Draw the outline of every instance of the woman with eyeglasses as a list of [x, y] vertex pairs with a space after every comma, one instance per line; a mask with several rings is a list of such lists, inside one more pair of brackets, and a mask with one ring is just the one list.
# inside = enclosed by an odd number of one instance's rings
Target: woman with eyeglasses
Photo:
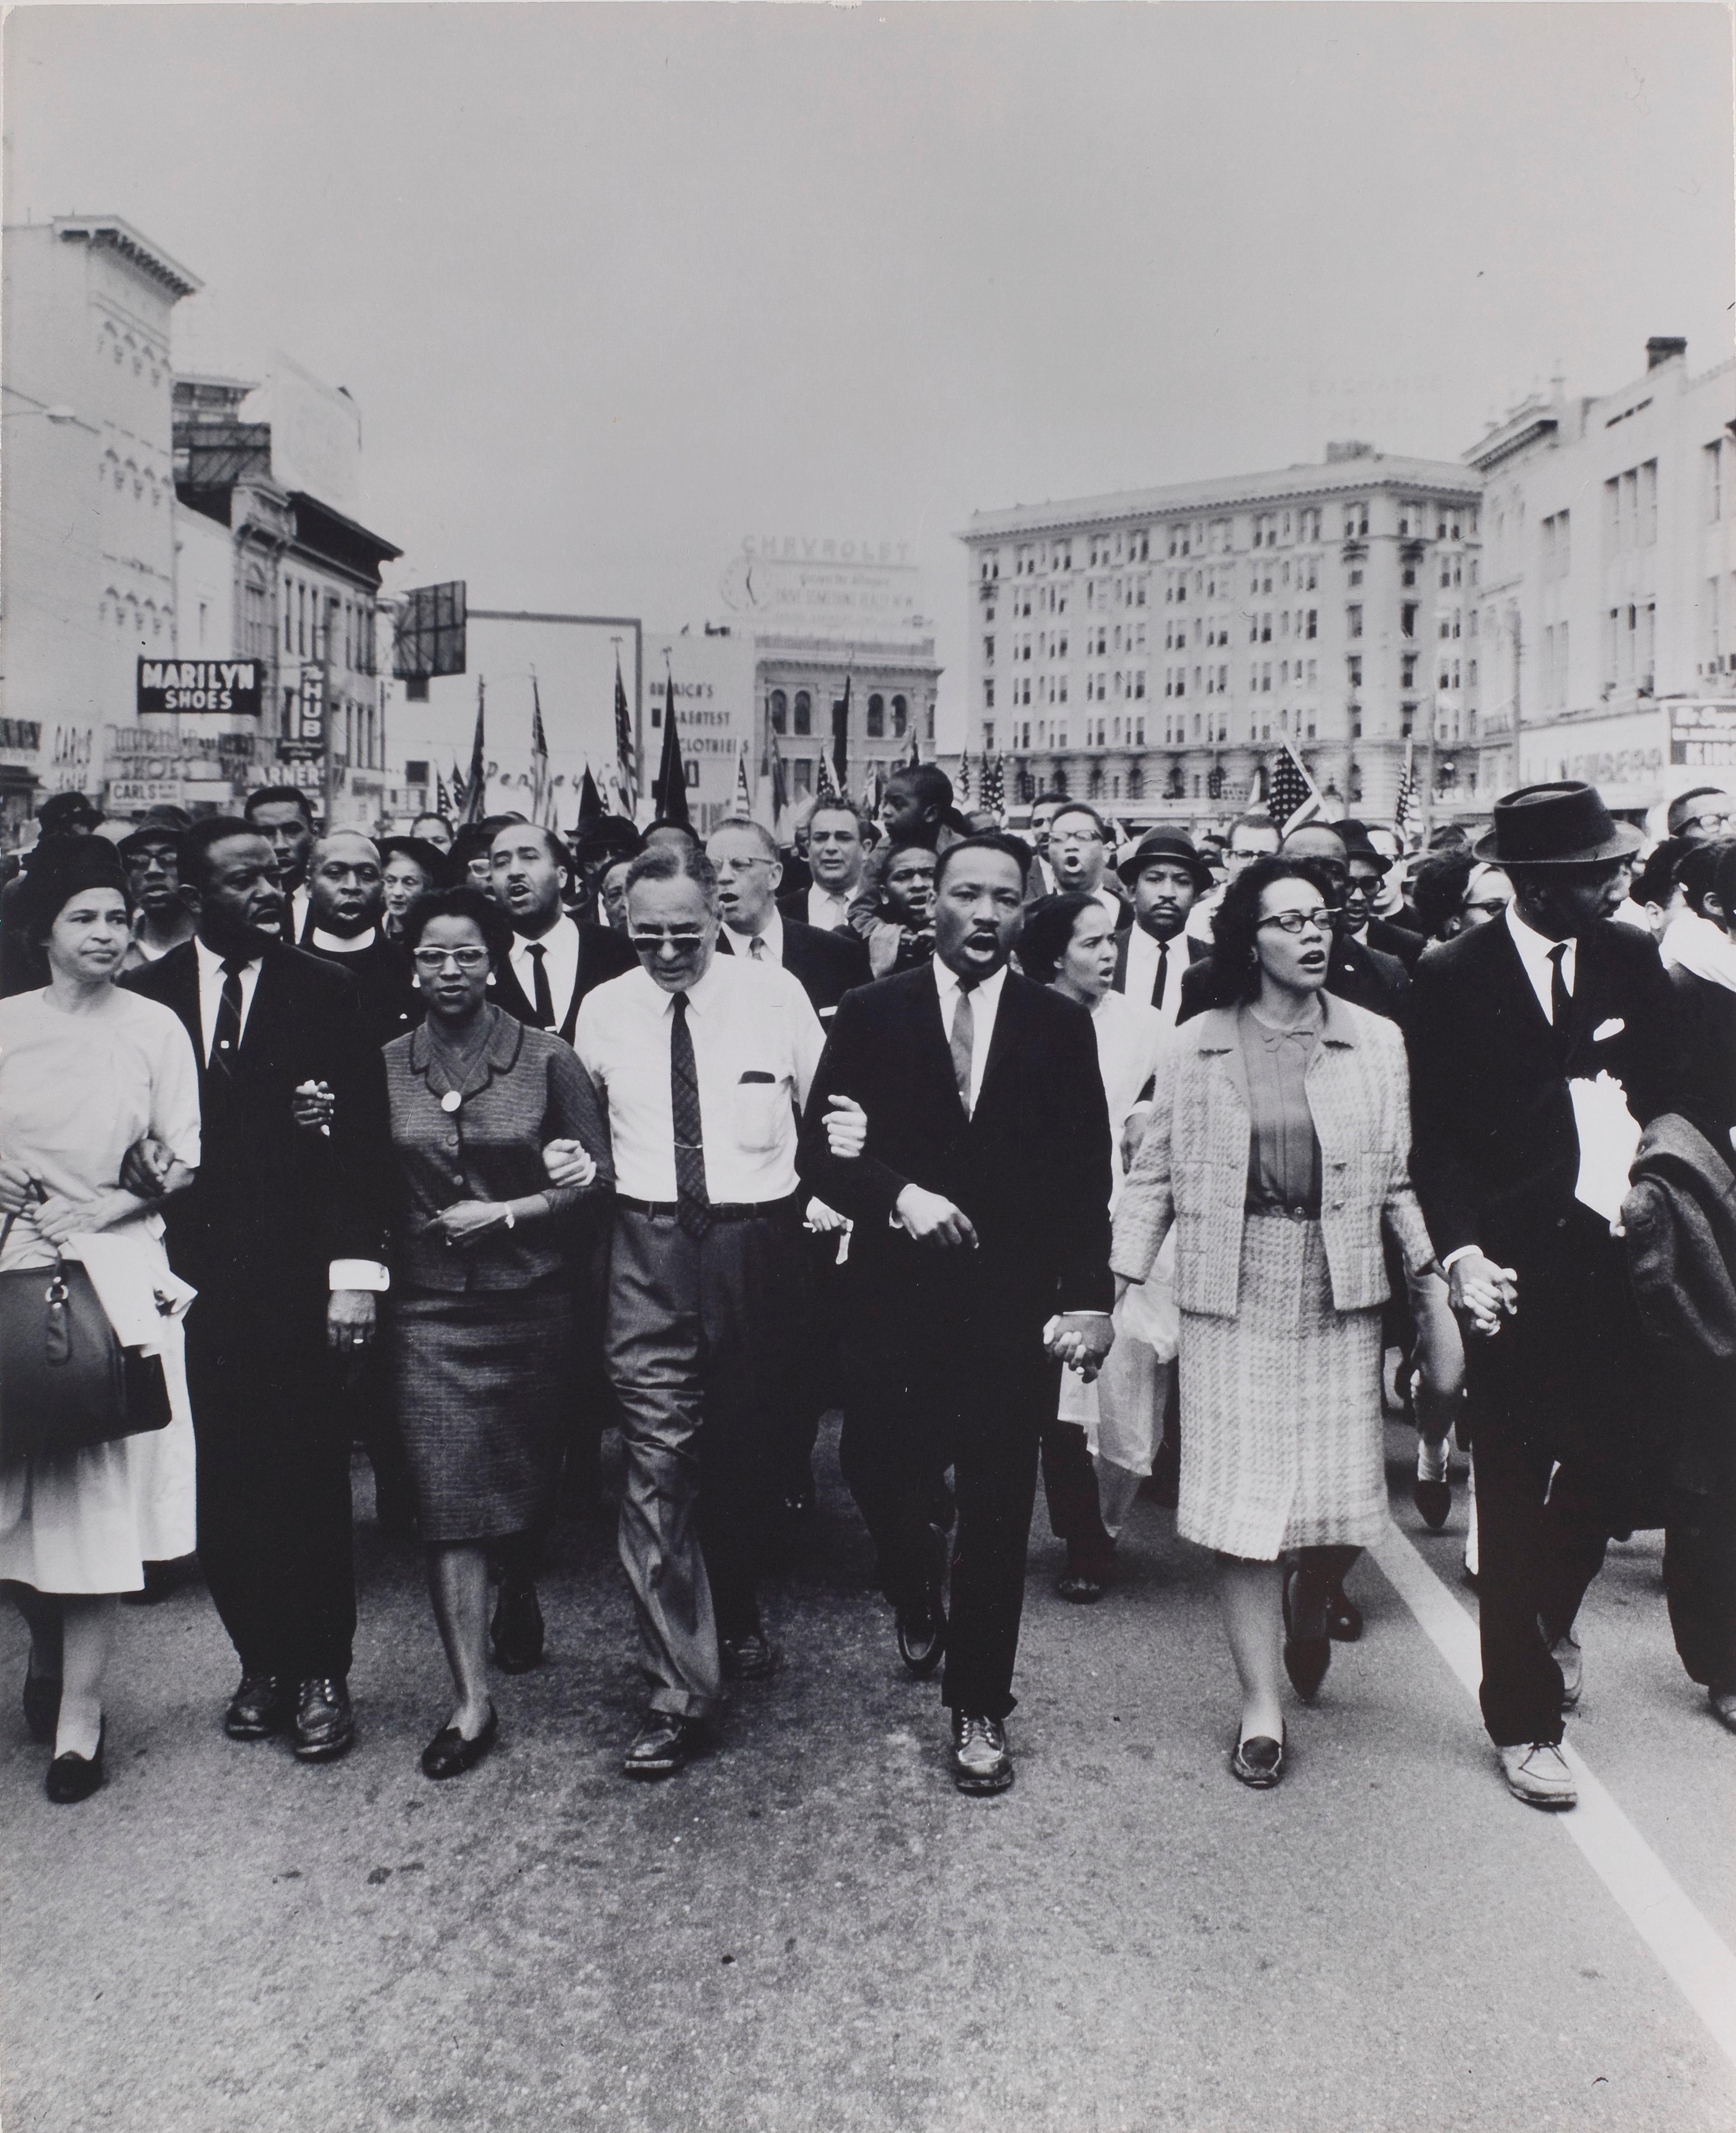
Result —
[[1330, 1661], [1325, 1618], [1332, 1552], [1373, 1543], [1387, 1527], [1381, 1385], [1382, 1309], [1388, 1293], [1382, 1228], [1392, 1230], [1407, 1274], [1429, 1266], [1435, 1255], [1408, 1177], [1408, 1083], [1404, 1041], [1394, 1023], [1325, 993], [1332, 918], [1320, 875], [1306, 859], [1258, 859], [1229, 884], [1215, 921], [1216, 956], [1240, 981], [1240, 998], [1183, 1023], [1158, 1065], [1152, 1118], [1115, 1212], [1112, 1262], [1120, 1292], [1147, 1277], [1170, 1228], [1176, 1229], [1181, 1442], [1178, 1533], [1215, 1551], [1225, 1626], [1243, 1695], [1230, 1769], [1245, 1785], [1267, 1789], [1282, 1777], [1287, 1747], [1279, 1684], [1281, 1658], [1299, 1695], [1311, 1700]]
[[[570, 1392], [575, 1303], [564, 1217], [613, 1182], [606, 1131], [591, 1086], [571, 1048], [551, 1033], [521, 1023], [486, 998], [489, 969], [511, 946], [512, 932], [498, 903], [469, 883], [423, 895], [406, 912], [404, 940], [427, 1014], [423, 1027], [384, 1047], [397, 1191], [387, 1340], [397, 1412], [413, 1481], [433, 1607], [454, 1685], [451, 1710], [421, 1755], [430, 1779], [453, 1778], [475, 1765], [495, 1741], [498, 1722], [487, 1684], [488, 1555], [505, 1562], [501, 1609], [528, 1618], [509, 1640], [495, 1625], [498, 1648], [541, 1651], [542, 1621], [531, 1579], [535, 1544], [551, 1507]], [[575, 1182], [557, 1189], [546, 1177], [541, 1150], [555, 1139], [578, 1144]]]

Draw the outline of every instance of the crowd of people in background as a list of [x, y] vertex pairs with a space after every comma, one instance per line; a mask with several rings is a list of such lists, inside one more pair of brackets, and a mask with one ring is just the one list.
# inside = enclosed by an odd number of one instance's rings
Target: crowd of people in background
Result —
[[493, 1678], [539, 1665], [547, 1635], [537, 1587], [561, 1490], [595, 1500], [605, 1432], [621, 1434], [620, 1543], [646, 1695], [623, 1773], [664, 1778], [700, 1753], [729, 1683], [769, 1681], [786, 1656], [770, 1601], [791, 1538], [813, 1514], [821, 1418], [841, 1408], [839, 1467], [872, 1542], [901, 1665], [939, 1683], [959, 1790], [1003, 1792], [1032, 1517], [1041, 1480], [1064, 1601], [1101, 1603], [1137, 1499], [1173, 1505], [1179, 1536], [1213, 1553], [1233, 1673], [1229, 1769], [1257, 1790], [1286, 1773], [1286, 1692], [1311, 1702], [1363, 1621], [1346, 1580], [1387, 1529], [1387, 1426], [1415, 1426], [1415, 1514], [1440, 1531], [1466, 1463], [1464, 1575], [1479, 1596], [1484, 1721], [1509, 1790], [1540, 1808], [1575, 1804], [1563, 1726], [1584, 1691], [1580, 1606], [1612, 1538], [1661, 1527], [1676, 1648], [1717, 1721], [1736, 1731], [1736, 847], [1726, 792], [1681, 793], [1653, 845], [1579, 783], [1508, 793], [1478, 837], [1445, 826], [1416, 852], [1389, 824], [1250, 811], [1209, 835], [1161, 826], [1134, 835], [1065, 792], [1039, 796], [1019, 832], [963, 807], [935, 764], [897, 772], [873, 820], [838, 796], [809, 805], [787, 845], [756, 820], [584, 821], [570, 840], [520, 816], [322, 831], [303, 790], [268, 787], [233, 816], [161, 808], [118, 827], [79, 795], [55, 795], [0, 898], [0, 1279], [22, 1278], [6, 1341], [72, 1260], [146, 1297], [159, 1317], [166, 1409], [148, 1430], [60, 1450], [46, 1413], [0, 1413], [0, 1580], [30, 1630], [22, 1706], [56, 1802], [84, 1799], [104, 1781], [104, 1692], [123, 1596], [148, 1601], [201, 1575], [238, 1665], [224, 1731], [330, 1761], [355, 1741], [352, 1457], [365, 1448], [380, 1527], [419, 1546], [453, 1693], [421, 1758], [433, 1780], [472, 1769], [500, 1735]]

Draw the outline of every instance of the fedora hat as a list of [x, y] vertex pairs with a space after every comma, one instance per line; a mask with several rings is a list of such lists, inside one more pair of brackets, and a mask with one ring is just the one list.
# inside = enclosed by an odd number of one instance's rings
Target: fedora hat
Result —
[[192, 817], [187, 811], [177, 806], [166, 803], [152, 806], [131, 830], [118, 840], [118, 849], [124, 858], [143, 850], [148, 845], [166, 840], [176, 844], [191, 825]]
[[1612, 817], [1596, 787], [1580, 781], [1537, 784], [1502, 797], [1493, 806], [1491, 831], [1474, 845], [1475, 858], [1503, 867], [1585, 865], [1628, 856], [1639, 850], [1643, 840], [1638, 831]]
[[1378, 867], [1383, 874], [1390, 871], [1395, 861], [1373, 845], [1367, 825], [1356, 818], [1343, 818], [1330, 825], [1344, 843], [1347, 857], [1357, 857]]
[[1209, 888], [1212, 881], [1211, 869], [1190, 837], [1183, 832], [1160, 828], [1147, 831], [1128, 856], [1118, 863], [1116, 870], [1123, 884], [1131, 888], [1145, 865], [1161, 860], [1180, 864], [1190, 870], [1199, 889]]

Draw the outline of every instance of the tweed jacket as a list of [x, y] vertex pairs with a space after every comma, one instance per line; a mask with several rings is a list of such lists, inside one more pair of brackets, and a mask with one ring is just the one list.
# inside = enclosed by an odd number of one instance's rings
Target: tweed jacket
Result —
[[[1177, 1302], [1181, 1310], [1222, 1317], [1236, 1314], [1252, 1123], [1248, 1081], [1233, 1009], [1216, 1009], [1182, 1025], [1158, 1066], [1152, 1118], [1114, 1216], [1111, 1267], [1118, 1275], [1143, 1281], [1172, 1223], [1177, 1227]], [[1435, 1254], [1407, 1174], [1410, 1128], [1405, 1040], [1390, 1020], [1324, 994], [1325, 1020], [1304, 1081], [1322, 1157], [1322, 1233], [1337, 1310], [1373, 1309], [1388, 1298], [1382, 1225], [1391, 1230], [1408, 1273], [1430, 1265]]]

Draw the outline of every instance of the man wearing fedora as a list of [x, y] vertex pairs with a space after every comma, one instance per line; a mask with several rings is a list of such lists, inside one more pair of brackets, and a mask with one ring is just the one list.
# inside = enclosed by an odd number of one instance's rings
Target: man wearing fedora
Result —
[[1574, 1620], [1610, 1536], [1633, 1529], [1640, 1490], [1657, 1464], [1656, 1389], [1648, 1383], [1644, 1343], [1609, 1219], [1579, 1199], [1582, 1158], [1573, 1085], [1611, 1076], [1641, 1125], [1675, 1105], [1672, 990], [1651, 939], [1610, 921], [1638, 835], [1612, 818], [1594, 787], [1563, 782], [1527, 787], [1503, 797], [1476, 855], [1509, 874], [1514, 894], [1503, 920], [1466, 930], [1422, 959], [1407, 1004], [1416, 1188], [1467, 1341], [1478, 1490], [1483, 1714], [1512, 1792], [1538, 1808], [1571, 1808], [1577, 1793], [1560, 1749], [1564, 1712], [1579, 1702], [1582, 1668]]
[[1343, 893], [1341, 935], [1368, 950], [1397, 959], [1411, 976], [1429, 942], [1426, 932], [1402, 926], [1381, 915], [1376, 908], [1396, 860], [1375, 846], [1367, 825], [1358, 820], [1345, 817], [1333, 826], [1344, 843], [1348, 872]]
[[1183, 975], [1191, 964], [1209, 956], [1209, 946], [1185, 934], [1188, 917], [1198, 898], [1211, 888], [1211, 871], [1190, 837], [1180, 831], [1157, 828], [1147, 832], [1116, 870], [1132, 899], [1132, 924], [1120, 932], [1112, 989], [1157, 1010], [1167, 1026], [1173, 1028], [1180, 1014]]

